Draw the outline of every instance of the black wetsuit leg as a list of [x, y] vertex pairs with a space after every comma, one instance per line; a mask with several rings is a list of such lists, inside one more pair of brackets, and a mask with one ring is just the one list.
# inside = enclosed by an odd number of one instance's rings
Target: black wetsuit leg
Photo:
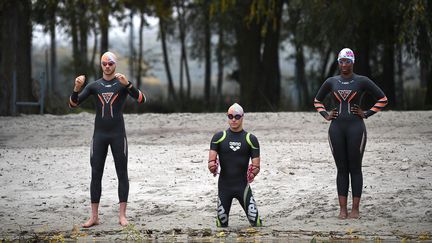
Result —
[[347, 196], [349, 188], [349, 178], [348, 159], [347, 157], [345, 133], [342, 128], [342, 125], [340, 121], [335, 120], [331, 122], [329, 129], [329, 141], [333, 156], [336, 164], [337, 170], [337, 175], [336, 180], [338, 195], [343, 196]]
[[253, 197], [252, 191], [248, 183], [246, 186], [240, 186], [242, 187], [235, 186], [223, 188], [219, 187], [219, 191], [218, 193], [219, 197], [217, 211], [217, 227], [227, 227], [228, 225], [230, 209], [232, 204], [232, 199], [236, 198], [245, 212], [249, 222], [253, 226], [263, 226], [257, 209], [256, 203]]
[[352, 192], [354, 197], [360, 197], [362, 192], [363, 183], [362, 168], [362, 159], [364, 150], [366, 143], [366, 131], [364, 123], [361, 119], [348, 121], [335, 119], [331, 124], [329, 130], [329, 141], [336, 164], [337, 168], [337, 176], [336, 180], [337, 184], [338, 195], [347, 197], [349, 188], [350, 175], [351, 179]]
[[96, 133], [93, 137], [91, 148], [90, 162], [91, 164], [92, 174], [90, 187], [91, 201], [93, 203], [99, 203], [101, 197], [101, 193], [102, 189], [101, 185], [105, 162], [108, 150], [109, 138], [101, 134]]
[[116, 171], [118, 179], [118, 192], [119, 202], [127, 202], [128, 198], [129, 188], [129, 184], [127, 166], [127, 154], [128, 156], [127, 140], [125, 134], [120, 134], [112, 137], [111, 140], [110, 145], [114, 160], [115, 164]]
[[218, 195], [217, 216], [217, 221], [216, 223], [218, 227], [227, 227], [228, 225], [230, 209], [231, 207], [235, 192], [231, 189], [229, 188], [221, 189], [219, 186]]
[[363, 185], [362, 164], [362, 160], [367, 138], [365, 124], [361, 119], [356, 121], [351, 121], [347, 130], [347, 144], [348, 160], [349, 164], [348, 165], [351, 178], [351, 182], [352, 192], [353, 197], [361, 197]]
[[244, 192], [241, 199], [237, 198], [245, 212], [249, 222], [252, 226], [262, 226], [262, 224], [258, 211], [255, 200], [253, 196], [252, 191], [249, 184], [248, 184], [244, 190]]

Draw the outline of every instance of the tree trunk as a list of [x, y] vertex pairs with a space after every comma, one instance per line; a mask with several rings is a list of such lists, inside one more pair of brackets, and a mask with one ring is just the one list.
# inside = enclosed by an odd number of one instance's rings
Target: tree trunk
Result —
[[32, 80], [31, 73], [32, 75], [31, 64], [31, 46], [32, 34], [31, 11], [31, 1], [26, 0], [21, 2], [20, 3], [18, 8], [19, 12], [18, 18], [17, 41], [17, 46], [16, 65], [18, 86], [19, 88], [17, 97], [23, 100], [28, 100], [35, 101], [32, 92]]
[[[417, 50], [423, 50], [419, 52], [420, 74], [420, 87], [426, 87], [426, 94], [425, 101], [426, 108], [432, 108], [432, 62], [430, 59], [430, 55], [432, 48], [430, 41], [430, 34], [427, 30], [425, 23], [420, 23], [418, 30], [419, 34], [417, 42]], [[428, 6], [432, 6], [427, 4], [427, 9], [429, 9]], [[432, 22], [432, 18], [428, 21]]]
[[[300, 34], [302, 33], [298, 31], [301, 19], [301, 9], [295, 9], [290, 11], [290, 15], [292, 19], [293, 28], [292, 32], [293, 36], [293, 42], [295, 50], [295, 74], [296, 84], [298, 89], [299, 101], [299, 109], [306, 109], [310, 107], [311, 100], [309, 99], [309, 95], [307, 82], [305, 72], [305, 63], [304, 56], [303, 45], [300, 40], [301, 38]], [[320, 79], [319, 83], [323, 82]]]
[[211, 78], [211, 41], [210, 20], [210, 16], [208, 12], [208, 8], [207, 4], [204, 4], [205, 17], [204, 24], [204, 36], [205, 66], [205, 76], [204, 74], [205, 80], [204, 95], [205, 101], [204, 103], [207, 108], [210, 106], [210, 102], [211, 96], [210, 98]]
[[49, 22], [50, 31], [49, 29], [50, 35], [50, 62], [51, 66], [50, 73], [50, 83], [49, 88], [50, 86], [49, 93], [51, 96], [52, 92], [57, 93], [57, 65], [56, 44], [56, 5], [53, 10], [51, 12], [52, 16], [51, 14]]
[[69, 17], [71, 30], [72, 44], [72, 54], [74, 66], [74, 71], [75, 75], [79, 75], [83, 74], [81, 70], [80, 69], [81, 63], [80, 65], [79, 49], [78, 28], [76, 20], [76, 10], [75, 8], [74, 1], [70, 0], [67, 3], [67, 7], [69, 10]]
[[395, 39], [394, 24], [393, 26], [394, 21], [389, 21], [387, 28], [386, 38], [384, 41], [384, 49], [382, 61], [383, 69], [383, 75], [382, 73], [383, 81], [383, 86], [382, 88], [386, 95], [388, 99], [390, 108], [396, 106], [397, 102], [395, 94], [395, 46], [394, 48]]
[[183, 88], [183, 78], [184, 60], [183, 56], [184, 57], [183, 51], [181, 51], [180, 60], [180, 66], [179, 77], [179, 92], [180, 102], [183, 102]]
[[303, 48], [302, 44], [297, 41], [296, 42], [295, 46], [296, 52], [296, 65], [295, 63], [296, 76], [295, 74], [297, 84], [299, 91], [299, 106], [301, 109], [305, 109], [309, 108], [312, 101], [309, 97], [309, 95], [307, 83], [305, 73], [305, 65]]
[[234, 25], [237, 43], [236, 44], [236, 56], [239, 68], [240, 94], [240, 102], [247, 111], [257, 111], [261, 107], [262, 97], [262, 91], [259, 90], [259, 84], [262, 79], [261, 54], [261, 27], [255, 20], [247, 24], [244, 20], [247, 15], [248, 17], [251, 2], [250, 0], [246, 1], [236, 1], [236, 10], [237, 14], [234, 18]]
[[321, 64], [321, 68], [320, 77], [318, 81], [320, 86], [322, 82], [328, 78], [326, 75], [327, 75], [327, 66], [330, 60], [334, 62], [334, 58], [333, 60], [330, 56], [332, 52], [332, 51], [331, 47], [327, 47], [324, 53], [324, 55]]
[[168, 99], [174, 101], [174, 104], [177, 100], [177, 98], [174, 87], [171, 73], [170, 68], [169, 61], [166, 44], [166, 37], [165, 22], [161, 16], [159, 19], [160, 34], [162, 47], [164, 63], [168, 81], [168, 89], [169, 93], [168, 95]]
[[403, 109], [405, 109], [404, 91], [403, 78], [403, 65], [402, 56], [403, 52], [402, 47], [399, 43], [397, 46], [397, 76], [396, 93], [396, 97], [398, 97], [398, 106]]
[[189, 100], [191, 96], [191, 83], [190, 72], [188, 64], [188, 58], [186, 45], [185, 41], [186, 37], [186, 33], [185, 14], [184, 0], [179, 1], [177, 0], [176, 3], [177, 10], [179, 22], [179, 29], [181, 45], [181, 63], [180, 72], [181, 70], [180, 79], [180, 93], [182, 101], [183, 99], [183, 70], [185, 71], [186, 77], [187, 86], [186, 89], [186, 99]]
[[186, 49], [184, 52], [184, 58], [183, 56], [184, 61], [186, 77], [187, 84], [187, 88], [186, 99], [189, 100], [190, 100], [191, 96], [191, 80], [189, 67], [188, 63], [188, 59]]
[[185, 46], [185, 34], [184, 17], [183, 12], [184, 14], [183, 1], [181, 1], [177, 0], [176, 2], [175, 0], [178, 19], [178, 23], [179, 33], [181, 48], [180, 60], [180, 64], [179, 69], [180, 67], [179, 78], [179, 86], [180, 84], [179, 90], [179, 94], [181, 102], [183, 102], [184, 87], [183, 86], [183, 75], [185, 56], [186, 49]]
[[[12, 115], [12, 89], [13, 73], [16, 72], [17, 90], [17, 101], [34, 101], [32, 93], [31, 64], [31, 47], [32, 29], [30, 16], [31, 12], [31, 0], [15, 1], [6, 0], [2, 2], [0, 9], [0, 70], [1, 91], [0, 106], [0, 115]], [[19, 111], [27, 111], [31, 109], [21, 109]]]
[[[369, 16], [363, 16], [362, 20], [363, 23], [359, 25], [359, 35], [357, 43], [358, 43], [358, 49], [354, 50], [355, 54], [355, 59], [354, 72], [360, 75], [363, 75], [372, 78], [371, 75], [372, 74], [371, 69], [369, 62], [370, 58], [370, 41], [371, 37], [370, 22]], [[366, 12], [365, 15], [369, 15]]]
[[429, 68], [427, 78], [427, 88], [425, 102], [426, 108], [431, 109], [432, 109], [432, 68], [430, 65]]
[[82, 73], [88, 75], [89, 71], [88, 52], [88, 47], [87, 43], [89, 26], [88, 22], [88, 18], [84, 17], [86, 16], [85, 11], [86, 13], [86, 4], [84, 1], [80, 1], [80, 8], [83, 13], [79, 12], [77, 13], [79, 26], [79, 46], [80, 68], [80, 73]]
[[135, 75], [135, 67], [136, 53], [134, 45], [134, 26], [133, 21], [134, 11], [130, 11], [130, 16], [129, 14], [130, 19], [129, 28], [129, 48], [130, 52], [129, 61], [129, 73], [130, 77], [134, 77]]
[[94, 38], [93, 48], [91, 58], [90, 65], [92, 73], [93, 78], [97, 79], [96, 78], [96, 76], [98, 72], [99, 68], [97, 69], [95, 69], [95, 66], [99, 67], [98, 66], [99, 63], [95, 63], [97, 50], [98, 50], [98, 33], [96, 28], [93, 28]]
[[262, 57], [262, 64], [264, 73], [264, 77], [261, 83], [262, 89], [260, 90], [264, 90], [264, 97], [266, 110], [277, 111], [279, 106], [280, 96], [280, 87], [281, 85], [280, 80], [281, 78], [279, 60], [279, 43], [281, 23], [282, 10], [284, 2], [281, 0], [277, 0], [275, 8], [276, 12], [272, 19], [267, 19], [267, 30], [264, 41], [264, 45]]
[[217, 61], [217, 69], [218, 67], [217, 76], [217, 86], [216, 111], [220, 110], [220, 106], [222, 101], [222, 88], [224, 72], [224, 62], [223, 58], [224, 48], [224, 31], [223, 27], [219, 24], [218, 31], [219, 39], [216, 51]]
[[140, 20], [139, 35], [139, 39], [138, 62], [137, 77], [136, 75], [137, 83], [137, 88], [140, 89], [141, 85], [142, 68], [143, 54], [143, 32], [145, 21], [144, 13], [142, 11], [140, 14]]
[[[101, 13], [99, 17], [99, 25], [101, 33], [101, 37], [100, 54], [101, 55], [109, 50], [109, 38], [108, 34], [109, 22], [109, 17], [110, 7], [109, 0], [99, 0], [100, 7], [101, 9]], [[100, 68], [100, 74], [102, 77], [102, 71]]]

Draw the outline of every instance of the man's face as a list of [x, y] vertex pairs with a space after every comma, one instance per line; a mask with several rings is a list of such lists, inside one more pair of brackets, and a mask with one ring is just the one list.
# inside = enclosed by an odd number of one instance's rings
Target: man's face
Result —
[[112, 61], [101, 61], [101, 67], [103, 71], [104, 74], [107, 75], [112, 75], [115, 71], [116, 67], [116, 63]]
[[228, 112], [227, 117], [228, 117], [228, 121], [230, 128], [235, 130], [241, 128], [242, 126], [243, 119], [243, 115], [238, 114], [234, 112]]
[[346, 58], [342, 58], [338, 60], [339, 67], [341, 74], [346, 75], [350, 75], [353, 71], [353, 61], [350, 59]]

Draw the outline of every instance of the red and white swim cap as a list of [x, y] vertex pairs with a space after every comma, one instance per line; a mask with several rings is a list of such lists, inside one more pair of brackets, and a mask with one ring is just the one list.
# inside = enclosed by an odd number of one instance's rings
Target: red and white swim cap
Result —
[[341, 50], [338, 55], [338, 59], [337, 59], [338, 61], [343, 58], [350, 59], [354, 64], [355, 58], [354, 53], [351, 49], [347, 48], [345, 48]]

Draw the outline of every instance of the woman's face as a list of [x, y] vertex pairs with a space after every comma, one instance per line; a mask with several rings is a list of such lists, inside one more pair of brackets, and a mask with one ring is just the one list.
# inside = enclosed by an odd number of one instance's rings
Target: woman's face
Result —
[[347, 58], [342, 58], [338, 60], [339, 68], [340, 71], [342, 75], [351, 75], [353, 71], [353, 64], [354, 64], [352, 60]]

